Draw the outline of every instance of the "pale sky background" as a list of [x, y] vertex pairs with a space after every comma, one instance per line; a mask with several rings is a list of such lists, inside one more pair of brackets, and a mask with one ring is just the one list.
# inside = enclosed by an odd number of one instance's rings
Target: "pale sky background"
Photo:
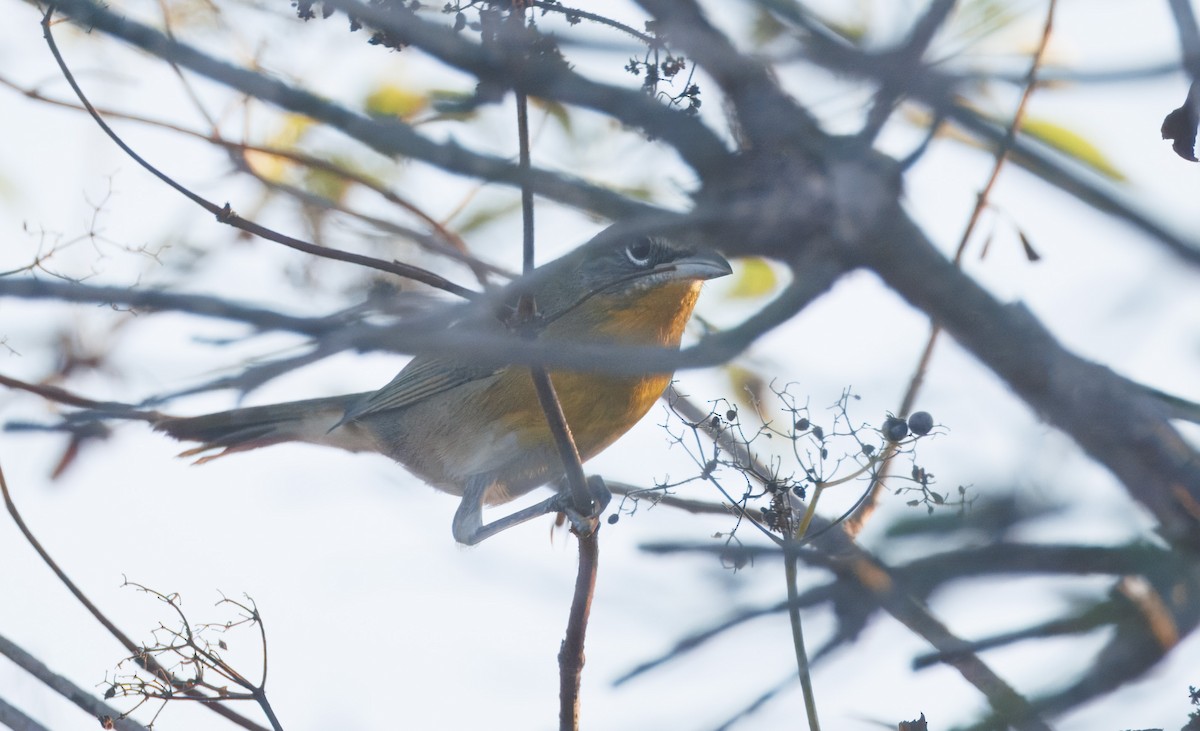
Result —
[[[48, 476], [64, 445], [61, 436], [0, 433], [0, 461], [25, 519], [60, 565], [125, 632], [140, 639], [171, 616], [151, 598], [120, 586], [123, 578], [180, 595], [193, 622], [226, 620], [218, 594], [253, 596], [265, 617], [270, 657], [269, 696], [288, 731], [323, 729], [557, 728], [557, 654], [575, 575], [574, 540], [538, 520], [469, 549], [455, 545], [448, 529], [457, 500], [430, 490], [387, 459], [299, 445], [280, 446], [192, 468], [175, 442], [130, 423], [53, 483]], [[334, 262], [317, 264], [270, 243], [242, 241], [127, 160], [84, 116], [0, 90], [0, 272], [54, 248], [53, 270], [100, 284], [182, 288], [301, 313], [327, 313], [361, 297], [362, 272]], [[587, 646], [582, 715], [586, 729], [710, 729], [794, 671], [786, 616], [762, 618], [628, 685], [612, 688], [611, 680], [697, 629], [784, 596], [781, 566], [768, 560], [734, 574], [705, 558], [649, 557], [638, 544], [667, 539], [704, 541], [733, 522], [664, 510], [643, 510], [603, 530], [600, 573]], [[1010, 165], [991, 197], [1003, 216], [985, 215], [978, 240], [995, 231], [989, 258], [968, 257], [967, 268], [1002, 299], [1025, 302], [1069, 348], [1156, 387], [1200, 400], [1200, 292], [1196, 273], [1129, 226], [1091, 211]], [[1017, 532], [1021, 539], [1105, 544], [1149, 534], [1152, 523], [1115, 482], [948, 340], [942, 340], [920, 402], [949, 432], [919, 445], [920, 459], [946, 490], [966, 484], [980, 497], [1007, 492], [1069, 508]], [[243, 329], [177, 315], [130, 318], [103, 308], [61, 306], [0, 300], [0, 372], [34, 380], [53, 368], [54, 343], [66, 332], [90, 349], [107, 342], [110, 369], [77, 376], [68, 386], [93, 398], [135, 401], [233, 372], [249, 359], [291, 353], [300, 341], [277, 335], [217, 347], [211, 340], [244, 335]], [[869, 276], [858, 273], [737, 361], [797, 388], [819, 413], [849, 385], [862, 396], [851, 416], [874, 423], [897, 404], [925, 339], [927, 322]], [[271, 71], [354, 106], [380, 84], [468, 90], [468, 80], [412, 52], [388, 53], [345, 34], [343, 19], [302, 24], [266, 6], [233, 5], [218, 28], [205, 20], [180, 32], [194, 43], [243, 63], [254, 55]], [[1177, 73], [1128, 83], [1054, 88], [1034, 95], [1029, 114], [1081, 133], [1128, 177], [1123, 192], [1183, 231], [1194, 231], [1198, 166], [1181, 161], [1159, 137], [1161, 118], [1183, 101], [1188, 82]], [[826, 729], [877, 729], [926, 713], [934, 729], [968, 721], [984, 707], [980, 695], [948, 667], [912, 672], [910, 661], [929, 648], [886, 617], [815, 669], [818, 706]], [[70, 596], [4, 517], [0, 526], [0, 632], [76, 683], [97, 690], [125, 653]], [[1072, 70], [1104, 70], [1165, 63], [1179, 56], [1166, 2], [1061, 0], [1049, 60]], [[537, 115], [534, 161], [615, 185], [650, 185], [658, 202], [681, 206], [691, 178], [673, 157], [591, 115], [577, 113], [570, 133]], [[204, 128], [172, 73], [107, 39], [63, 25], [57, 27], [61, 46], [95, 104]], [[1106, 590], [1109, 582], [1028, 578], [980, 582], [935, 595], [930, 606], [953, 630], [968, 638], [1023, 626]], [[123, 121], [117, 129], [144, 155], [195, 189], [288, 234], [309, 235], [293, 205], [269, 201], [204, 144]], [[1200, 684], [1200, 640], [1192, 635], [1150, 674], [1054, 723], [1063, 731], [1182, 726], [1188, 713], [1187, 686]], [[909, 207], [945, 250], [954, 247], [992, 157], [946, 140], [937, 142], [906, 179]], [[265, 403], [380, 387], [404, 364], [400, 356], [343, 354], [263, 386], [245, 403]], [[982, 657], [1022, 692], [1053, 688], [1084, 667], [1106, 637], [1019, 644]], [[588, 465], [589, 471], [640, 484], [695, 472], [685, 454], [669, 445], [657, 407], [630, 435]], [[453, 210], [475, 185], [416, 164], [396, 165], [329, 133], [305, 141], [316, 153], [346, 153], [439, 217]], [[0, 35], [0, 77], [59, 98], [69, 93], [41, 39], [37, 10], [13, 1]], [[0, 658], [0, 695], [53, 729], [92, 728], [92, 720]], [[1031, 15], [948, 65], [997, 64], [1022, 72], [1040, 31], [1043, 2], [1011, 2]], [[863, 96], [798, 69], [785, 80], [834, 129], [853, 130]], [[194, 83], [231, 138], [245, 128], [266, 140], [280, 127], [277, 113], [256, 104], [249, 113], [221, 88]], [[511, 106], [489, 107], [476, 125], [426, 128], [499, 155], [515, 153]], [[545, 204], [539, 208], [539, 261], [589, 239], [603, 224]], [[884, 42], [922, 2], [828, 3], [841, 18], [872, 17], [871, 36]], [[466, 237], [483, 257], [513, 266], [519, 256], [519, 220], [510, 214]], [[731, 279], [708, 284], [698, 312], [718, 325], [734, 325], [765, 301], [731, 299]], [[801, 728], [803, 707], [795, 684], [737, 729]], [[361, 246], [362, 226], [339, 219], [324, 231], [329, 244], [402, 258], [414, 256], [409, 244]], [[161, 730], [217, 728], [222, 722], [200, 707], [173, 703], [157, 721]], [[731, 397], [728, 376], [707, 371], [680, 373], [680, 389], [702, 400]], [[53, 411], [33, 396], [0, 392], [0, 419], [51, 421]], [[235, 395], [217, 392], [172, 403], [171, 413], [202, 413], [235, 405]], [[914, 513], [891, 497], [861, 538], [875, 550], [889, 522]], [[230, 636], [231, 656], [250, 673], [259, 659], [255, 633]], [[722, 3], [718, 25], [745, 38], [748, 3]], [[895, 123], [881, 142], [901, 156], [919, 142], [919, 133]], [[498, 186], [478, 192], [471, 211], [511, 204], [516, 193]], [[819, 646], [834, 625], [828, 612], [806, 614], [810, 646]], [[621, 67], [632, 46], [609, 58], [597, 77], [629, 82]], [[401, 221], [402, 215], [366, 195], [351, 200], [362, 209]], [[578, 6], [614, 12], [640, 26], [636, 10], [607, 1]], [[1014, 223], [1044, 258], [1034, 266], [1024, 260]], [[157, 20], [155, 3], [120, 3], [134, 17]], [[993, 110], [1010, 113], [1016, 91], [997, 86]], [[692, 487], [683, 495], [714, 500], [712, 488]], [[704, 112], [719, 127], [715, 88]], [[957, 53], [963, 44], [949, 37], [938, 48]], [[588, 37], [625, 43], [597, 28]], [[463, 269], [443, 270], [469, 285]]]

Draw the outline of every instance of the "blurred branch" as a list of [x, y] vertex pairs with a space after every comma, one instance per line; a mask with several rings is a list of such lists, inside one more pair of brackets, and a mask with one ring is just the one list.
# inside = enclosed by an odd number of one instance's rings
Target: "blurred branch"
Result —
[[[974, 654], [955, 655], [966, 643], [957, 637], [917, 598], [908, 593], [890, 570], [840, 531], [831, 531], [821, 540], [818, 548], [795, 552], [798, 558], [833, 571], [838, 579], [837, 585], [845, 584], [862, 593], [856, 604], [861, 609], [862, 602], [868, 600], [886, 611], [916, 634], [947, 655], [948, 661], [967, 681], [978, 689], [1008, 724], [1022, 731], [1050, 731], [1050, 727], [1043, 721], [1028, 702]], [[690, 552], [694, 551], [727, 555], [731, 549], [725, 545], [662, 543], [643, 545], [643, 550], [659, 553]], [[782, 557], [784, 551], [777, 547], [745, 547], [735, 549], [753, 555]]]
[[[921, 62], [935, 34], [946, 22], [955, 5], [955, 0], [934, 0], [914, 25], [904, 43], [890, 53], [894, 63], [905, 69], [904, 76], [919, 76], [922, 72]], [[897, 102], [904, 96], [907, 84], [884, 81], [876, 93], [866, 121], [858, 136], [862, 143], [873, 142], [882, 128], [891, 115]]]
[[42, 725], [0, 697], [0, 725], [13, 731], [51, 731], [46, 727]]
[[[678, 351], [654, 347], [585, 343], [559, 344], [527, 340], [511, 333], [467, 325], [448, 329], [449, 324], [470, 312], [480, 313], [496, 303], [495, 297], [485, 296], [472, 305], [446, 304], [391, 325], [373, 325], [347, 313], [311, 318], [292, 316], [209, 296], [39, 280], [30, 278], [0, 277], [0, 297], [94, 303], [153, 311], [175, 311], [247, 324], [259, 330], [279, 330], [341, 341], [340, 349], [377, 350], [407, 354], [426, 353], [449, 356], [471, 363], [535, 364], [594, 372], [633, 374], [710, 366], [721, 363], [743, 351], [761, 334], [781, 324], [825, 292], [840, 275], [842, 268], [826, 257], [814, 256], [800, 277], [768, 305], [737, 327], [704, 337], [697, 345]], [[519, 291], [525, 284], [519, 279], [510, 291]]]
[[[6, 657], [46, 686], [100, 721], [103, 726], [105, 718], [112, 722], [111, 728], [121, 731], [147, 731], [146, 727], [130, 719], [122, 717], [121, 712], [110, 707], [100, 700], [94, 697], [92, 693], [79, 687], [66, 678], [51, 671], [46, 665], [5, 637], [0, 634], [0, 654]], [[14, 729], [43, 729], [41, 725], [23, 726], [11, 724], [12, 718], [6, 719], [2, 709], [0, 709], [0, 723]]]
[[0, 277], [0, 298], [5, 297], [99, 304], [115, 308], [123, 307], [151, 311], [178, 311], [204, 317], [223, 319], [250, 325], [259, 330], [277, 330], [315, 336], [333, 333], [349, 324], [345, 317], [309, 317], [293, 316], [269, 310], [237, 304], [221, 298], [204, 295], [179, 293], [162, 290], [142, 290], [123, 287], [108, 287], [61, 281], [47, 281], [31, 278]]
[[1195, 150], [1197, 129], [1200, 124], [1200, 30], [1190, 0], [1169, 0], [1179, 39], [1183, 65], [1192, 81], [1183, 105], [1166, 116], [1161, 129], [1163, 139], [1172, 139], [1174, 150], [1183, 158], [1193, 162], [1197, 161]]
[[1193, 82], [1200, 82], [1200, 29], [1190, 0], [1167, 0], [1174, 18], [1180, 46], [1183, 64]]

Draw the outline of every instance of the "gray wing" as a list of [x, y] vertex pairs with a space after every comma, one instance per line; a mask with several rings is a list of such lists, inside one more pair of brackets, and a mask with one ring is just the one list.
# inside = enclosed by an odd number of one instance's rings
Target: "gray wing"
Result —
[[403, 408], [464, 384], [490, 377], [500, 372], [504, 367], [468, 365], [433, 357], [418, 357], [409, 363], [391, 382], [349, 407], [340, 423], [344, 423], [373, 413]]

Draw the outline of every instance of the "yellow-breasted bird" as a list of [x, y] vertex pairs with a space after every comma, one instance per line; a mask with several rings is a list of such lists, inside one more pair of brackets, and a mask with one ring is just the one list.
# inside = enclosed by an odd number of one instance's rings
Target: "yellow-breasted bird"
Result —
[[[562, 464], [527, 367], [469, 364], [432, 356], [417, 356], [379, 391], [238, 409], [194, 417], [157, 417], [153, 427], [179, 439], [204, 443], [184, 454], [195, 455], [219, 448], [223, 451], [200, 460], [291, 440], [386, 454], [435, 487], [463, 498], [452, 522], [454, 538], [470, 545], [526, 519], [565, 509], [560, 495], [485, 526], [482, 521], [482, 505], [506, 502], [564, 474]], [[606, 343], [677, 348], [704, 281], [731, 273], [728, 262], [716, 253], [695, 250], [656, 237], [632, 236], [616, 241], [604, 235], [516, 281], [504, 292], [507, 308], [514, 311], [521, 293], [532, 294], [539, 316], [536, 329], [539, 341], [559, 343]], [[645, 415], [669, 384], [672, 373], [628, 375], [552, 370], [550, 376], [583, 461], [608, 447]], [[509, 328], [494, 312], [485, 318], [492, 328]]]

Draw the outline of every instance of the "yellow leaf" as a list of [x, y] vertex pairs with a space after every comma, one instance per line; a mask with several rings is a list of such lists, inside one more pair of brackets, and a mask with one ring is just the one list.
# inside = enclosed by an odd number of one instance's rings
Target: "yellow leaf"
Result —
[[1021, 132], [1034, 138], [1072, 158], [1111, 180], [1123, 182], [1127, 177], [1110, 162], [1100, 149], [1078, 133], [1050, 121], [1026, 117], [1021, 124]]
[[295, 114], [289, 114], [284, 116], [284, 123], [268, 140], [268, 144], [273, 147], [290, 148], [296, 145], [313, 125], [313, 120], [307, 116]]
[[291, 163], [280, 158], [278, 156], [254, 150], [247, 150], [244, 154], [244, 160], [247, 165], [255, 174], [268, 181], [279, 182], [283, 180]]
[[[294, 149], [314, 122], [306, 116], [290, 114], [283, 117], [283, 124], [266, 139], [265, 146], [288, 150]], [[245, 153], [244, 158], [248, 166], [263, 179], [276, 182], [284, 181], [288, 172], [294, 168], [294, 162], [268, 153], [250, 150]]]
[[755, 298], [764, 296], [774, 291], [777, 285], [777, 277], [771, 266], [762, 258], [753, 257], [741, 259], [738, 263], [739, 272], [729, 292], [729, 297], [740, 298]]
[[429, 99], [426, 94], [393, 84], [385, 84], [377, 87], [369, 93], [365, 101], [365, 110], [369, 115], [379, 117], [396, 117], [407, 119], [424, 110], [429, 104]]

